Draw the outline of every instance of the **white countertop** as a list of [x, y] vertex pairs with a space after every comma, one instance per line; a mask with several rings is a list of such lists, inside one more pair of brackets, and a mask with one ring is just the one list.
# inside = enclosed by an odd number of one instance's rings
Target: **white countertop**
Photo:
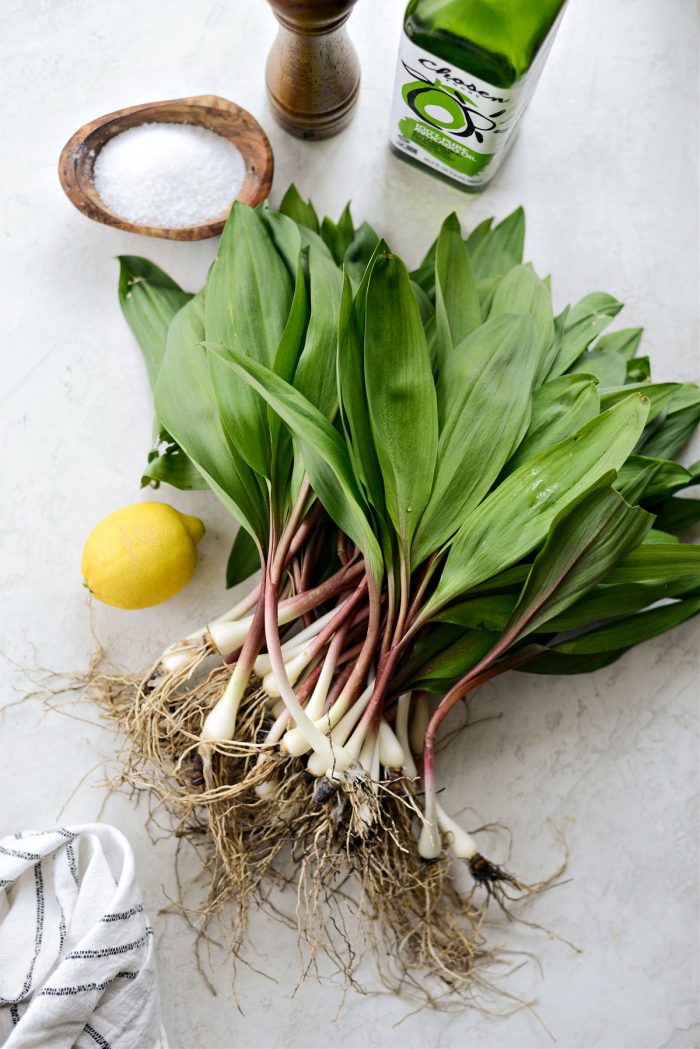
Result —
[[[291, 140], [274, 124], [264, 96], [263, 67], [275, 26], [264, 0], [111, 2], [6, 0], [0, 16], [3, 160], [0, 172], [2, 219], [2, 602], [3, 702], [19, 698], [28, 687], [21, 668], [81, 669], [95, 647], [78, 565], [85, 534], [107, 512], [140, 498], [138, 480], [150, 438], [152, 405], [141, 358], [117, 306], [117, 253], [144, 254], [190, 289], [201, 286], [216, 243], [181, 244], [135, 238], [85, 220], [64, 198], [55, 172], [60, 148], [78, 126], [101, 113], [139, 102], [213, 91], [245, 105], [266, 127], [276, 155], [275, 202], [291, 180], [323, 210], [337, 216], [347, 198], [414, 264], [444, 215], [455, 208], [466, 228], [524, 203], [528, 217], [527, 254], [542, 272], [553, 272], [556, 306], [594, 290], [608, 290], [628, 304], [618, 323], [643, 326], [656, 378], [697, 379], [697, 25], [688, 0], [572, 0], [519, 140], [493, 186], [483, 196], [467, 196], [399, 161], [387, 150], [386, 129], [403, 3], [360, 0], [349, 24], [364, 69], [359, 108], [350, 129], [323, 144]], [[219, 994], [213, 998], [194, 961], [194, 935], [181, 919], [157, 913], [175, 891], [172, 840], [151, 841], [144, 827], [146, 805], [121, 794], [105, 798], [100, 763], [115, 747], [89, 707], [63, 705], [70, 717], [44, 711], [37, 701], [10, 707], [3, 719], [0, 770], [0, 831], [103, 818], [122, 828], [133, 844], [149, 913], [156, 927], [165, 1022], [173, 1048], [370, 1046], [531, 1047], [552, 1045], [538, 1015], [561, 1047], [689, 1047], [698, 1045], [697, 784], [697, 623], [691, 622], [588, 677], [554, 679], [515, 675], [483, 688], [472, 707], [474, 718], [500, 714], [469, 729], [442, 769], [450, 809], [472, 806], [472, 824], [500, 819], [514, 830], [513, 867], [530, 881], [546, 875], [560, 855], [550, 821], [569, 842], [571, 881], [539, 899], [529, 913], [583, 949], [580, 955], [534, 931], [496, 925], [490, 935], [540, 958], [517, 973], [509, 988], [539, 1003], [504, 1019], [472, 1012], [407, 1014], [411, 1007], [398, 999], [349, 994], [338, 1016], [339, 991], [310, 980], [292, 997], [298, 971], [295, 938], [267, 919], [255, 917], [253, 965], [278, 981], [240, 967], [236, 1008], [225, 954], [213, 948], [208, 976]], [[135, 668], [229, 602], [221, 587], [233, 523], [211, 496], [163, 490], [156, 496], [203, 517], [208, 526], [195, 581], [164, 607], [133, 614], [95, 606], [94, 627], [114, 663]]]

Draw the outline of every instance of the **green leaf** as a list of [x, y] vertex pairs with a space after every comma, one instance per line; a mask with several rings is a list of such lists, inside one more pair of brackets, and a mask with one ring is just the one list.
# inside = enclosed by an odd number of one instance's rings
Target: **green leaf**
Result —
[[472, 256], [476, 253], [481, 244], [485, 241], [492, 229], [493, 223], [493, 218], [487, 218], [477, 225], [465, 239], [465, 243]]
[[695, 595], [615, 621], [583, 634], [572, 640], [563, 642], [555, 646], [554, 651], [574, 655], [589, 655], [624, 650], [650, 639], [675, 627], [700, 612], [700, 596]]
[[670, 459], [676, 456], [683, 448], [692, 435], [700, 421], [700, 389], [693, 383], [678, 384], [669, 401], [666, 415], [660, 427], [646, 437], [640, 449], [644, 455], [660, 458]]
[[614, 472], [598, 481], [580, 497], [574, 500], [554, 519], [545, 543], [534, 562], [518, 602], [504, 633], [503, 644], [510, 645], [537, 630], [595, 587], [626, 554], [640, 545], [651, 527], [653, 517], [640, 508], [630, 506], [610, 485]]
[[691, 579], [697, 581], [696, 585], [700, 585], [700, 545], [672, 543], [667, 545], [659, 544], [643, 545], [628, 555], [611, 572], [607, 579], [609, 584], [636, 583], [643, 581], [650, 584], [665, 582], [673, 582], [679, 579]]
[[434, 336], [435, 318], [435, 313], [433, 304], [428, 296], [423, 290], [421, 286], [411, 280], [411, 288], [417, 303], [422, 321], [428, 340], [430, 349], [431, 344], [431, 340], [428, 334], [428, 326], [431, 325]]
[[[436, 369], [440, 372], [453, 348], [463, 341], [481, 323], [481, 311], [469, 253], [463, 241], [457, 216], [454, 212], [444, 220], [437, 240], [435, 256], [435, 316], [436, 330], [434, 346]], [[518, 307], [509, 312], [519, 312]]]
[[649, 357], [639, 357], [626, 361], [625, 383], [634, 383], [638, 384], [651, 382], [651, 366]]
[[434, 303], [435, 297], [435, 261], [437, 246], [437, 237], [431, 245], [423, 259], [419, 267], [414, 270], [410, 273], [411, 280], [420, 287], [430, 300]]
[[613, 350], [595, 351], [585, 351], [577, 361], [573, 369], [576, 373], [583, 372], [594, 375], [599, 381], [601, 387], [613, 387], [621, 385], [629, 381], [626, 361], [620, 354]]
[[483, 229], [483, 223], [471, 235], [466, 242], [471, 255], [475, 275], [477, 280], [506, 275], [513, 267], [522, 263], [525, 231], [525, 217], [523, 209], [519, 207], [495, 227]]
[[333, 261], [331, 253], [321, 237], [306, 226], [299, 225], [286, 215], [271, 211], [266, 207], [259, 207], [255, 212], [264, 224], [271, 241], [279, 255], [285, 261], [291, 280], [295, 279], [300, 254], [304, 248], [313, 247], [329, 260]]
[[407, 559], [415, 529], [430, 496], [437, 452], [438, 426], [436, 397], [425, 335], [406, 269], [402, 261], [393, 255], [383, 254], [376, 259], [368, 282], [365, 308], [364, 367], [371, 430], [383, 479], [387, 511], [398, 534]]
[[669, 533], [664, 532], [657, 529], [652, 529], [647, 535], [644, 540], [645, 544], [660, 544], [679, 543], [679, 538]]
[[530, 420], [527, 432], [506, 465], [506, 472], [510, 473], [542, 452], [568, 437], [599, 414], [600, 404], [595, 378], [584, 374], [561, 376], [542, 385], [533, 394]]
[[352, 241], [343, 258], [343, 264], [354, 287], [358, 286], [376, 250], [380, 240], [375, 231], [367, 222], [363, 222], [356, 230]]
[[146, 364], [150, 385], [154, 389], [164, 354], [168, 327], [175, 314], [192, 298], [191, 294], [182, 290], [167, 274], [154, 264], [143, 258], [135, 256], [119, 256], [120, 271], [118, 292], [120, 305], [126, 320], [139, 345]]
[[628, 362], [635, 357], [643, 332], [643, 327], [623, 329], [605, 334], [595, 343], [594, 350], [603, 352], [611, 350], [619, 354]]
[[[154, 264], [145, 259], [134, 256], [120, 256], [119, 300], [122, 310], [143, 354], [152, 391], [154, 391], [165, 351], [168, 328], [172, 319], [193, 296], [185, 292], [166, 274]], [[158, 440], [167, 440], [168, 447], [160, 454], [155, 450], [149, 454], [148, 464], [141, 479], [142, 485], [168, 483], [180, 489], [207, 488], [206, 483], [182, 450], [166, 434]]]
[[197, 467], [211, 488], [229, 510], [261, 545], [266, 545], [269, 511], [254, 473], [230, 443], [221, 423], [219, 410], [205, 353], [198, 347], [204, 337], [204, 293], [200, 292], [176, 315], [169, 328], [166, 350], [155, 391], [156, 412], [168, 431]]
[[693, 483], [692, 475], [678, 463], [636, 455], [632, 455], [620, 469], [615, 486], [630, 502], [650, 501], [654, 498], [664, 497]]
[[511, 616], [518, 599], [517, 591], [473, 597], [449, 606], [436, 614], [432, 621], [457, 625], [468, 629], [489, 630], [500, 634], [505, 628]]
[[147, 465], [144, 471], [141, 482], [142, 486], [152, 483], [156, 486], [162, 483], [166, 483], [181, 490], [198, 490], [207, 489], [208, 485], [196, 467], [181, 448], [175, 442], [169, 442], [161, 453], [156, 450], [150, 453]]
[[321, 227], [321, 235], [332, 255], [334, 260], [338, 266], [342, 265], [346, 253], [352, 243], [355, 232], [351, 215], [349, 202], [345, 207], [337, 224], [327, 217], [322, 220]]
[[626, 649], [592, 655], [577, 655], [565, 654], [557, 650], [549, 650], [545, 648], [537, 658], [517, 668], [521, 672], [534, 674], [555, 675], [563, 675], [588, 674], [611, 664], [624, 655]]
[[261, 565], [259, 551], [254, 541], [245, 529], [240, 529], [236, 535], [231, 549], [226, 568], [226, 588], [229, 589], [243, 582], [260, 569]]
[[337, 351], [338, 398], [341, 410], [341, 416], [348, 443], [356, 477], [369, 503], [383, 520], [385, 516], [384, 491], [382, 477], [372, 435], [365, 382], [364, 361], [364, 302], [372, 263], [367, 269], [357, 295], [353, 301], [350, 279], [346, 272], [340, 311], [339, 336]]
[[586, 296], [579, 302], [570, 308], [566, 317], [557, 354], [548, 374], [550, 378], [567, 372], [596, 337], [622, 309], [623, 304], [608, 294], [601, 292], [593, 292]]
[[326, 417], [331, 418], [335, 413], [337, 406], [336, 350], [338, 334], [338, 318], [343, 280], [340, 270], [312, 246], [308, 250], [310, 306], [310, 317], [304, 345], [294, 376], [294, 386]]
[[473, 332], [452, 354], [441, 380], [445, 383], [443, 399], [447, 401], [447, 415], [440, 431], [434, 482], [428, 503], [416, 533], [413, 555], [414, 566], [419, 564], [453, 535], [467, 515], [484, 497], [498, 476], [529, 414], [531, 388], [539, 358], [535, 324], [530, 316], [503, 314], [490, 320]]
[[536, 345], [537, 367], [534, 385], [539, 385], [547, 374], [551, 363], [550, 350], [554, 337], [554, 326], [550, 291], [546, 283], [538, 278], [530, 263], [513, 268], [502, 280], [496, 289], [488, 316], [493, 317], [507, 313], [512, 314], [529, 314], [533, 319], [537, 331]]
[[664, 502], [661, 508], [657, 510], [657, 523], [660, 528], [669, 532], [679, 532], [691, 527], [700, 520], [700, 499], [672, 497]]
[[609, 471], [618, 469], [628, 456], [644, 425], [648, 406], [643, 398], [633, 394], [625, 401], [592, 420], [575, 434], [532, 459], [509, 476], [466, 518], [453, 542], [436, 591], [425, 607], [423, 617], [427, 617], [461, 594], [513, 564], [537, 547], [546, 535], [553, 520], [563, 509]]
[[314, 405], [290, 385], [260, 363], [230, 348], [223, 348], [207, 342], [205, 346], [209, 355], [216, 355], [228, 369], [246, 381], [280, 416], [296, 436], [312, 487], [331, 518], [350, 538], [364, 554], [368, 570], [378, 583], [382, 576], [382, 561], [379, 547], [366, 516], [366, 508], [354, 476], [347, 448], [340, 435]]
[[[289, 315], [293, 292], [288, 271], [270, 239], [265, 223], [256, 212], [234, 201], [206, 286], [205, 315], [205, 339], [231, 348], [271, 367]], [[233, 381], [218, 357], [209, 355], [209, 362], [223, 426], [231, 442], [250, 466], [263, 476], [270, 477], [271, 451], [265, 404], [247, 384]]]
[[305, 226], [315, 233], [319, 233], [319, 220], [316, 212], [310, 201], [306, 202], [301, 197], [293, 182], [289, 187], [281, 201], [278, 211], [290, 218], [298, 224]]
[[607, 580], [577, 601], [562, 613], [548, 621], [547, 630], [553, 632], [565, 632], [592, 626], [603, 621], [608, 621], [643, 609], [659, 601], [678, 596], [694, 589], [697, 584], [692, 578], [685, 577], [674, 580], [655, 583], [648, 582], [628, 583], [610, 585]]
[[[284, 381], [292, 382], [305, 344], [309, 320], [309, 306], [306, 283], [303, 268], [304, 250], [298, 259], [295, 289], [287, 323], [275, 353], [273, 369]], [[290, 491], [290, 480], [294, 467], [293, 444], [289, 430], [283, 426], [279, 416], [268, 406], [267, 411], [270, 445], [270, 489], [271, 501], [275, 507], [281, 506], [287, 493], [292, 499], [299, 493]], [[227, 380], [232, 381], [231, 375]]]
[[410, 678], [402, 688], [419, 689], [438, 694], [446, 692], [454, 683], [475, 667], [492, 647], [499, 637], [496, 633], [484, 630], [469, 630], [447, 647], [415, 669]]
[[[644, 383], [637, 386], [633, 384], [622, 385], [600, 391], [601, 407], [604, 410], [608, 408], [629, 396], [636, 388], [640, 394], [648, 398], [650, 403], [646, 434], [650, 431], [650, 424], [667, 408], [677, 389], [679, 384], [675, 383], [654, 383], [650, 384]], [[651, 453], [644, 453], [656, 458], [670, 458], [670, 456], [659, 455], [655, 456]]]

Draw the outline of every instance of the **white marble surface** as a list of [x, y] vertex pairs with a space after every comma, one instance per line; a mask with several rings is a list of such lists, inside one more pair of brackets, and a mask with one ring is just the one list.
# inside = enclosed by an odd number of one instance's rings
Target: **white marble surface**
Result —
[[[365, 77], [353, 126], [326, 144], [309, 145], [290, 139], [274, 125], [263, 95], [263, 65], [275, 26], [264, 0], [5, 1], [0, 12], [2, 272], [2, 653], [2, 701], [20, 698], [27, 686], [21, 667], [81, 668], [92, 650], [90, 614], [78, 569], [87, 530], [108, 511], [140, 497], [137, 478], [150, 438], [151, 408], [143, 363], [117, 309], [115, 254], [142, 253], [158, 262], [189, 288], [201, 285], [216, 245], [141, 241], [87, 221], [64, 199], [55, 173], [59, 149], [76, 127], [96, 115], [136, 102], [206, 92], [218, 92], [247, 106], [269, 130], [277, 161], [275, 201], [292, 178], [321, 208], [337, 214], [347, 197], [411, 261], [417, 260], [440, 219], [455, 207], [466, 226], [524, 203], [528, 214], [527, 253], [543, 271], [552, 270], [557, 305], [595, 288], [610, 291], [628, 303], [620, 322], [646, 325], [645, 344], [657, 377], [697, 379], [697, 24], [689, 0], [573, 0], [516, 148], [488, 193], [468, 197], [399, 162], [386, 150], [386, 127], [402, 2], [361, 0], [350, 22]], [[570, 883], [539, 900], [531, 914], [581, 946], [582, 955], [534, 933], [496, 927], [492, 936], [538, 954], [544, 966], [521, 969], [510, 986], [538, 1000], [537, 1013], [562, 1047], [689, 1047], [698, 1045], [697, 626], [692, 622], [590, 677], [555, 680], [515, 675], [483, 690], [474, 703], [474, 715], [501, 714], [472, 728], [443, 770], [450, 807], [473, 806], [474, 822], [501, 818], [515, 830], [513, 864], [526, 878], [539, 878], [557, 859], [548, 820], [565, 833], [571, 852]], [[172, 841], [151, 842], [144, 828], [145, 807], [113, 795], [102, 810], [133, 842], [149, 911], [156, 924], [165, 1020], [173, 1047], [347, 1046], [533, 1047], [553, 1044], [533, 1012], [524, 1010], [502, 1020], [472, 1013], [407, 1015], [405, 1002], [351, 994], [339, 1016], [334, 988], [309, 982], [294, 996], [296, 956], [293, 939], [264, 919], [255, 919], [256, 963], [279, 983], [242, 968], [235, 1007], [226, 956], [214, 950], [210, 978], [219, 994], [213, 998], [194, 965], [192, 933], [177, 918], [157, 914], [174, 890]], [[86, 707], [70, 707], [65, 718], [32, 702], [8, 708], [1, 726], [0, 831], [95, 818], [104, 800], [99, 762], [113, 751], [113, 740]], [[161, 497], [207, 520], [198, 574], [188, 590], [162, 608], [128, 614], [102, 607], [94, 610], [95, 627], [114, 661], [135, 667], [225, 602], [220, 583], [233, 524], [209, 496], [163, 492]]]

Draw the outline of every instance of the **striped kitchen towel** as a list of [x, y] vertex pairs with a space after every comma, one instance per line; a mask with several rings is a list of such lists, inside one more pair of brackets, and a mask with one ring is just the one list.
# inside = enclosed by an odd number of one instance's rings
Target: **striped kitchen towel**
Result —
[[168, 1049], [162, 1026], [153, 939], [136, 881], [132, 848], [119, 830], [104, 824], [87, 824], [73, 827], [21, 833], [0, 840], [0, 1044], [9, 1049]]

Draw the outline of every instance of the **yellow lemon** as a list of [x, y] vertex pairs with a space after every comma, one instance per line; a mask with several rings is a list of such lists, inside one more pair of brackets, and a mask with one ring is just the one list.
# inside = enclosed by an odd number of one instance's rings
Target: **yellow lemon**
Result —
[[84, 547], [81, 566], [85, 584], [96, 598], [106, 604], [124, 609], [141, 609], [167, 601], [187, 584], [195, 571], [197, 557], [195, 547], [206, 531], [199, 518], [180, 513], [168, 504], [145, 502], [123, 507], [102, 520], [89, 535]]

